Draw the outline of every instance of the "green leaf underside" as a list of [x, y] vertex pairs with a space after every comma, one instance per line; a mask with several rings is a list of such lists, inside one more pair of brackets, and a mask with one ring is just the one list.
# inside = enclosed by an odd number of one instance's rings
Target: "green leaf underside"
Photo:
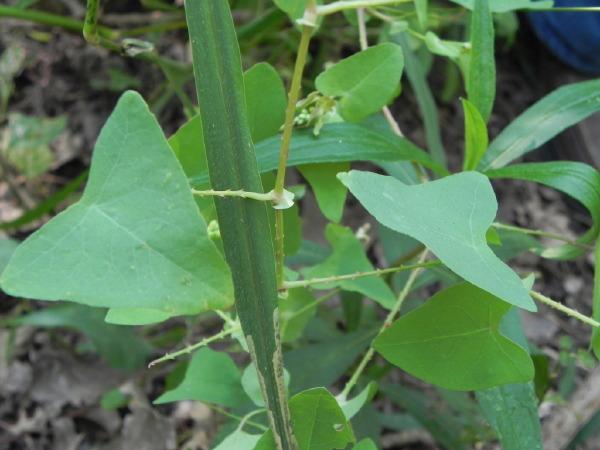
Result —
[[[185, 4], [187, 23], [191, 42], [196, 89], [199, 102], [206, 154], [212, 188], [216, 190], [241, 189], [251, 192], [263, 192], [247, 118], [246, 103], [239, 48], [228, 2], [200, 2], [187, 0]], [[281, 450], [291, 450], [295, 447], [289, 421], [285, 390], [283, 385], [281, 351], [276, 332], [276, 323], [278, 318], [275, 258], [266, 203], [237, 198], [215, 198], [215, 205], [226, 259], [230, 266], [235, 290], [235, 304], [245, 338], [259, 375], [269, 418]]]
[[0, 237], [0, 273], [8, 263], [12, 255], [18, 246], [19, 242], [13, 239], [5, 238]]
[[192, 358], [188, 366], [183, 379], [179, 385], [173, 389], [164, 393], [153, 402], [159, 404], [185, 400], [193, 400], [216, 404], [228, 407], [242, 406], [250, 403], [250, 399], [243, 390], [241, 382], [241, 376], [239, 370], [233, 361], [226, 353], [214, 351], [206, 347], [197, 351]]
[[[495, 13], [499, 13], [518, 10], [521, 9], [544, 9], [552, 7], [554, 3], [553, 1], [519, 0], [489, 0], [490, 10]], [[450, 0], [453, 2], [463, 6], [469, 9], [473, 9], [473, 5], [478, 0]]]
[[342, 217], [345, 202], [347, 194], [347, 189], [336, 177], [337, 173], [347, 171], [351, 168], [348, 162], [343, 162], [339, 163], [328, 163], [304, 165], [298, 168], [302, 175], [307, 179], [313, 190], [320, 209], [327, 219], [333, 222], [339, 222]]
[[345, 59], [330, 67], [316, 78], [315, 83], [316, 88], [325, 95], [339, 98], [338, 108], [341, 115], [346, 121], [357, 122], [377, 112], [391, 100], [399, 84], [404, 63], [401, 46], [391, 43], [383, 43], [364, 50]]
[[376, 382], [371, 381], [367, 386], [354, 397], [350, 399], [344, 400], [338, 397], [337, 400], [347, 419], [350, 420], [360, 411], [363, 406], [373, 398], [378, 388]]
[[[294, 432], [299, 446], [299, 450], [322, 450], [345, 449], [347, 445], [355, 441], [354, 435], [351, 427], [334, 397], [324, 388], [314, 388], [302, 392], [292, 397], [289, 403]], [[271, 429], [260, 438], [255, 450], [275, 450]]]
[[[491, 170], [486, 173], [490, 178], [510, 178], [536, 182], [548, 186], [566, 194], [578, 201], [590, 212], [593, 222], [592, 226], [577, 242], [584, 244], [592, 244], [600, 232], [600, 173], [594, 168], [583, 163], [568, 161], [553, 161], [551, 162], [518, 164], [495, 170]], [[549, 258], [564, 259], [570, 259], [585, 253], [585, 249], [568, 244], [557, 247], [553, 247], [543, 250], [542, 255]]]
[[488, 0], [475, 0], [471, 18], [470, 31], [471, 51], [466, 88], [469, 100], [477, 109], [486, 123], [488, 121], [493, 107], [496, 87], [496, 77], [494, 43], [494, 24]]
[[224, 439], [214, 450], [251, 450], [255, 449], [255, 447], [261, 436], [249, 434], [240, 429], [236, 429], [236, 430]]
[[82, 333], [88, 337], [98, 352], [114, 367], [129, 371], [141, 368], [152, 350], [147, 343], [135, 334], [132, 329], [111, 325], [104, 322], [105, 310], [74, 304], [61, 304], [27, 314], [10, 321], [14, 325], [26, 325], [40, 327], [62, 327], [74, 329]]
[[146, 325], [161, 322], [173, 317], [174, 314], [169, 313], [154, 309], [142, 308], [110, 308], [105, 317], [105, 322], [120, 325]]
[[[305, 164], [362, 161], [414, 161], [432, 170], [439, 175], [444, 175], [448, 173], [446, 169], [431, 159], [429, 155], [406, 139], [398, 137], [390, 133], [382, 133], [374, 131], [360, 125], [348, 123], [327, 124], [320, 132], [318, 137], [314, 136], [311, 130], [296, 130], [292, 139], [288, 167]], [[277, 169], [280, 141], [280, 136], [275, 136], [256, 144], [256, 153], [259, 169], [262, 173]], [[202, 186], [208, 184], [208, 174], [204, 173], [191, 179], [193, 186]]]
[[229, 272], [221, 256], [206, 234], [206, 226], [195, 205], [185, 177], [158, 125], [142, 98], [135, 92], [126, 92], [121, 98], [98, 138], [93, 157], [89, 181], [80, 201], [58, 215], [30, 237], [17, 249], [0, 280], [3, 289], [11, 295], [46, 300], [67, 300], [94, 306], [108, 307], [149, 308], [171, 313], [190, 314], [213, 308], [226, 308], [234, 302]]
[[451, 270], [466, 280], [511, 304], [533, 311], [537, 309], [518, 276], [491, 251], [486, 242], [486, 233], [495, 218], [497, 207], [496, 199], [489, 181], [484, 175], [474, 172], [465, 172], [420, 185], [409, 186], [393, 178], [367, 172], [352, 171], [338, 176], [365, 208], [383, 225], [421, 241]]
[[492, 295], [468, 283], [461, 283], [437, 293], [422, 306], [400, 318], [374, 341], [373, 347], [393, 364], [421, 379], [444, 388], [456, 390], [470, 390], [483, 389], [504, 384], [530, 381], [534, 374], [533, 364], [526, 350], [500, 333], [499, 327], [502, 317], [511, 307]]
[[[301, 270], [305, 278], [316, 278], [375, 270], [366, 255], [363, 247], [350, 228], [334, 224], [329, 224], [325, 231], [326, 238], [333, 248], [331, 255], [324, 261], [312, 267]], [[395, 295], [386, 283], [379, 277], [363, 277], [352, 280], [344, 280], [314, 285], [314, 289], [330, 289], [335, 287], [354, 292], [358, 292], [376, 301], [386, 309], [391, 309], [395, 303]]]
[[502, 167], [519, 157], [539, 147], [568, 127], [581, 121], [600, 110], [600, 79], [596, 79], [563, 86], [544, 97], [511, 122], [492, 142], [478, 167], [481, 172]]

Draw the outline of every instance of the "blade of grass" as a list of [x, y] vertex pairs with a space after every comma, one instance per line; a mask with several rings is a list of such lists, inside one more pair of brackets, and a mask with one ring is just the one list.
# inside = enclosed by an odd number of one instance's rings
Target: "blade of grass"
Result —
[[[205, 148], [212, 188], [216, 190], [241, 189], [252, 192], [263, 192], [247, 120], [240, 54], [228, 1], [188, 1], [185, 5], [193, 57], [194, 71], [203, 127]], [[226, 259], [232, 271], [235, 293], [236, 309], [254, 362], [258, 370], [261, 387], [278, 450], [293, 450], [297, 448], [292, 434], [283, 380], [283, 367], [278, 332], [277, 290], [274, 252], [265, 203], [235, 197], [215, 198], [215, 202]]]

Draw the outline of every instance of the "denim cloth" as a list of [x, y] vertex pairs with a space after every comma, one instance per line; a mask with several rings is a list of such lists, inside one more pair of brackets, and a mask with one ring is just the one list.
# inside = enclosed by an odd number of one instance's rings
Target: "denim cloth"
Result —
[[[589, 74], [600, 75], [600, 12], [533, 12], [528, 14], [528, 18], [537, 36], [561, 61], [578, 70]], [[600, 0], [555, 0], [554, 7], [593, 6], [600, 6]]]

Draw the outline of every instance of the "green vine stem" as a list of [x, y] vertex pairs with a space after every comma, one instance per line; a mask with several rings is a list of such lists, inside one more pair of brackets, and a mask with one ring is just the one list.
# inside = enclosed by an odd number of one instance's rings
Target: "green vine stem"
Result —
[[382, 6], [395, 5], [405, 3], [412, 3], [414, 0], [342, 0], [316, 7], [318, 16], [323, 16], [332, 14], [346, 10], [354, 10], [360, 8], [368, 8]]
[[[293, 130], [296, 107], [300, 95], [302, 78], [307, 57], [309, 45], [313, 30], [315, 26], [315, 12], [316, 4], [314, 0], [309, 0], [302, 22], [302, 31], [290, 86], [281, 141], [278, 166], [274, 190], [276, 195], [282, 196], [284, 191], [285, 176], [291, 141]], [[282, 211], [275, 211], [275, 249], [277, 282], [279, 286], [284, 282], [284, 223]]]
[[152, 361], [148, 364], [148, 368], [164, 362], [173, 360], [181, 356], [189, 354], [193, 352], [199, 348], [204, 347], [211, 343], [222, 339], [241, 330], [241, 326], [237, 325], [223, 330], [216, 334], [203, 339], [180, 350], [170, 353], [168, 353], [163, 356]]
[[383, 269], [378, 269], [371, 271], [359, 272], [334, 276], [293, 281], [284, 282], [282, 286], [285, 289], [290, 289], [340, 281], [349, 280], [354, 280], [359, 278], [375, 276], [380, 276], [410, 270], [433, 267], [442, 265], [440, 261], [433, 261], [429, 262], [425, 262], [409, 265], [405, 265]]
[[596, 328], [600, 327], [600, 323], [593, 319], [580, 313], [579, 312], [560, 303], [538, 292], [531, 290], [530, 295], [535, 299], [576, 319], [593, 327]]
[[[423, 267], [418, 267], [411, 272], [406, 282], [398, 296], [397, 300], [394, 306], [389, 312], [385, 320], [377, 333], [377, 337], [392, 324], [400, 310], [406, 298], [410, 292], [417, 278], [423, 269]], [[371, 345], [368, 350], [360, 361], [349, 380], [344, 387], [340, 395], [343, 398], [347, 398], [353, 388], [362, 374], [364, 370], [375, 354], [374, 348]], [[423, 264], [428, 256], [428, 251], [424, 250], [421, 254], [418, 260], [418, 264]]]
[[590, 251], [594, 250], [594, 247], [591, 245], [584, 244], [572, 239], [559, 234], [538, 230], [526, 228], [494, 222], [492, 226], [497, 229], [501, 229], [520, 233], [530, 235], [544, 237], [555, 240], [561, 241], [582, 249]]

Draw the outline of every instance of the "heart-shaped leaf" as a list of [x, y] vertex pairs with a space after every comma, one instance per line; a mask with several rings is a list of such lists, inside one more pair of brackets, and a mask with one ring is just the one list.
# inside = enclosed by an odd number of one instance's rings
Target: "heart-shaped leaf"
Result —
[[377, 112], [392, 99], [398, 88], [404, 64], [402, 50], [400, 46], [390, 43], [383, 43], [357, 53], [332, 66], [318, 76], [315, 81], [316, 88], [325, 95], [333, 97], [339, 97], [339, 112], [344, 119], [351, 122], [357, 122], [372, 114]]
[[448, 389], [459, 390], [477, 390], [505, 384], [529, 381], [534, 377], [534, 367], [528, 351], [499, 333], [500, 321], [510, 308], [508, 304], [469, 283], [462, 283], [444, 290], [435, 295], [422, 306], [402, 317], [375, 339], [374, 348], [392, 363], [413, 375], [426, 381]]
[[[292, 397], [289, 404], [294, 434], [297, 441], [299, 450], [322, 450], [345, 449], [349, 443], [354, 442], [354, 435], [351, 427], [338, 403], [330, 392], [323, 387], [306, 390]], [[275, 450], [276, 448], [271, 430], [265, 433], [256, 446], [255, 450]]]
[[240, 372], [232, 360], [226, 353], [213, 351], [209, 347], [204, 347], [195, 353], [188, 366], [183, 379], [177, 387], [164, 393], [153, 402], [159, 404], [185, 400], [194, 400], [217, 404], [229, 407], [241, 406], [250, 403], [250, 399], [243, 390]]
[[518, 276], [491, 251], [486, 242], [486, 233], [496, 216], [497, 202], [488, 178], [476, 172], [465, 172], [420, 185], [409, 186], [392, 177], [367, 172], [352, 171], [337, 175], [369, 212], [382, 224], [396, 231], [410, 236], [422, 242], [451, 270], [469, 282], [510, 303], [535, 312], [536, 307]]
[[226, 308], [234, 302], [229, 270], [222, 257], [207, 235], [206, 226], [193, 200], [187, 181], [156, 120], [139, 94], [127, 91], [121, 98], [99, 136], [94, 153], [89, 181], [81, 200], [54, 218], [30, 237], [17, 249], [0, 279], [1, 287], [10, 295], [45, 300], [66, 300], [102, 307], [150, 308], [170, 313], [193, 314], [207, 309]]

